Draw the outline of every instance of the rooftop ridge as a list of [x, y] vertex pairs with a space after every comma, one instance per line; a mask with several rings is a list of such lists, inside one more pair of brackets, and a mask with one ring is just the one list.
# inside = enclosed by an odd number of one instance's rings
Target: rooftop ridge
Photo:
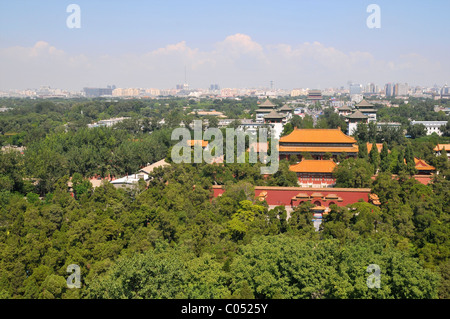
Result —
[[369, 117], [365, 115], [359, 110], [357, 110], [350, 115], [346, 116], [348, 118], [353, 119], [357, 118], [356, 119], [360, 118], [365, 119]]
[[[371, 192], [371, 188], [334, 188], [336, 187], [330, 188], [324, 188], [296, 187], [268, 186], [254, 186], [255, 191], [256, 190], [282, 190], [289, 191], [296, 190], [294, 191], [314, 192], [316, 191], [329, 193], [344, 192]], [[223, 189], [225, 185], [212, 185], [213, 190], [214, 189]]]
[[280, 138], [279, 141], [283, 143], [284, 142], [293, 143], [297, 142], [304, 143], [356, 143], [356, 141], [353, 137], [349, 136], [342, 132], [340, 128], [330, 129], [317, 129], [319, 128], [305, 129], [295, 128], [291, 133]]

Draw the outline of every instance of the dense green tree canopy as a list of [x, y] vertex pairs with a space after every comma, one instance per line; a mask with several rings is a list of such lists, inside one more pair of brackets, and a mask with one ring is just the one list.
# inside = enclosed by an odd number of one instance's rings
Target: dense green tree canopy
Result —
[[372, 182], [371, 178], [374, 172], [374, 167], [368, 162], [363, 159], [359, 158], [356, 159], [352, 158], [348, 158], [340, 163], [334, 170], [334, 175], [336, 179], [336, 187], [363, 188], [371, 186]]
[[[406, 140], [400, 130], [374, 130], [372, 126], [358, 127], [357, 139], [360, 146], [370, 143], [384, 143], [380, 154], [361, 152], [357, 159], [340, 158], [336, 171], [337, 187], [368, 187], [381, 198], [379, 207], [363, 201], [344, 206], [333, 205], [317, 232], [313, 224], [312, 204], [307, 202], [297, 207], [271, 206], [255, 197], [255, 185], [276, 186], [297, 186], [297, 177], [289, 168], [289, 161], [281, 160], [277, 174], [265, 176], [260, 173], [261, 163], [175, 164], [153, 170], [149, 181], [131, 189], [116, 188], [107, 181], [94, 188], [87, 178], [94, 176], [121, 176], [135, 172], [141, 167], [167, 157], [173, 143], [170, 139], [171, 130], [183, 120], [188, 124], [199, 117], [192, 112], [197, 109], [213, 109], [223, 112], [230, 118], [250, 118], [257, 107], [256, 98], [232, 99], [185, 99], [173, 97], [159, 100], [120, 100], [116, 102], [100, 99], [35, 101], [15, 99], [3, 102], [14, 109], [0, 115], [0, 143], [26, 147], [22, 150], [0, 152], [0, 298], [252, 298], [449, 298], [450, 217], [450, 165], [446, 153], [436, 156], [433, 149], [437, 143], [446, 143], [446, 137], [428, 136]], [[432, 110], [431, 104], [412, 101], [411, 107], [402, 104], [397, 108], [379, 108], [379, 118], [398, 121], [403, 115], [418, 119], [441, 119], [443, 115]], [[285, 133], [295, 127], [343, 127], [342, 119], [331, 111], [325, 111], [319, 118], [294, 116]], [[439, 171], [427, 186], [411, 178], [413, 157], [424, 159]], [[67, 267], [72, 264], [80, 265], [82, 289], [71, 289], [66, 286]], [[86, 124], [116, 116], [126, 116], [131, 118], [113, 127], [88, 128]], [[378, 265], [381, 272], [380, 288], [369, 288], [367, 267], [372, 264]], [[211, 185], [223, 185], [225, 192], [217, 198], [212, 197]], [[286, 98], [274, 99], [281, 106]], [[403, 129], [408, 124], [402, 119]]]

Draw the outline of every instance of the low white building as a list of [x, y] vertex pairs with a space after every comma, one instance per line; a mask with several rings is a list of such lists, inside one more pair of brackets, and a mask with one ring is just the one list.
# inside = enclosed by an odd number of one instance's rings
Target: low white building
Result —
[[138, 172], [140, 173], [130, 175], [114, 180], [109, 183], [113, 184], [116, 188], [128, 188], [133, 187], [137, 185], [140, 179], [143, 179], [146, 183], [149, 179], [149, 175], [145, 173], [141, 172]]
[[116, 118], [112, 118], [110, 119], [101, 120], [97, 122], [92, 124], [88, 124], [88, 126], [89, 128], [103, 126], [110, 127], [126, 119], [130, 119], [130, 117], [120, 117]]
[[425, 126], [427, 133], [425, 134], [430, 135], [434, 133], [435, 133], [440, 136], [442, 135], [442, 133], [440, 129], [441, 127], [442, 126], [447, 124], [447, 121], [410, 121], [411, 125], [419, 124], [423, 124]]

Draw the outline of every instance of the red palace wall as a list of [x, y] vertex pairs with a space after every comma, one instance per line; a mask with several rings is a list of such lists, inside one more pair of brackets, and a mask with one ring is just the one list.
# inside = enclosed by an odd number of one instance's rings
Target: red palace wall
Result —
[[[414, 175], [413, 178], [417, 180], [419, 182], [425, 185], [428, 185], [433, 177], [433, 175]], [[372, 180], [375, 180], [377, 176], [375, 174], [373, 177], [372, 175]], [[397, 176], [393, 174], [392, 177], [393, 179], [398, 177]]]
[[[277, 205], [289, 206], [293, 205], [296, 206], [302, 201], [311, 201], [313, 204], [319, 201], [319, 205], [327, 207], [333, 203], [339, 206], [344, 206], [355, 203], [362, 199], [366, 202], [369, 200], [370, 188], [313, 188], [291, 187], [273, 187], [255, 186], [255, 197], [258, 197], [260, 193], [264, 191], [268, 193], [265, 198], [268, 205]], [[300, 193], [305, 193], [310, 196], [314, 193], [320, 193], [324, 196], [320, 198], [300, 200], [292, 204], [291, 199]], [[223, 188], [224, 187], [215, 185], [211, 188], [213, 188], [214, 197], [216, 197], [225, 192]], [[339, 201], [335, 199], [323, 199], [329, 194], [335, 194], [343, 200]]]

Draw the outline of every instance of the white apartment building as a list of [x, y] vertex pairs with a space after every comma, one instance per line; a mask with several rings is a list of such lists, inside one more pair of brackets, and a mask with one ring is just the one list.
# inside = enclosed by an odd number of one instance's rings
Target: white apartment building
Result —
[[150, 89], [145, 89], [145, 93], [148, 94], [152, 95], [153, 96], [157, 96], [161, 95], [161, 93], [160, 89], [152, 88], [148, 88]]
[[447, 121], [411, 121], [411, 125], [419, 124], [423, 124], [426, 128], [427, 132], [427, 135], [432, 135], [430, 134], [435, 133], [440, 136], [442, 135], [440, 128], [442, 125], [446, 125], [447, 123]]
[[292, 91], [291, 89], [290, 95], [291, 97], [302, 96], [306, 96], [308, 93], [308, 89], [293, 89]]
[[398, 96], [404, 96], [408, 95], [409, 91], [409, 87], [407, 83], [397, 83], [395, 86], [395, 95]]
[[141, 94], [141, 90], [137, 88], [117, 88], [112, 91], [112, 96], [122, 97], [127, 96], [138, 96]]

